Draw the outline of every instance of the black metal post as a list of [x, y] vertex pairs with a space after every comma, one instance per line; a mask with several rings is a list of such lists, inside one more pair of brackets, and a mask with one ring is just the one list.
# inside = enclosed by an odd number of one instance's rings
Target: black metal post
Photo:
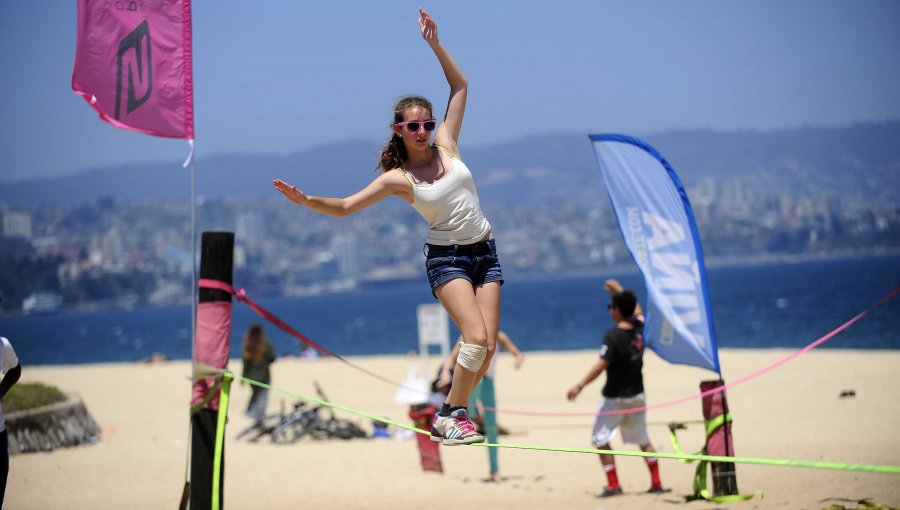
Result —
[[[192, 415], [190, 506], [190, 510], [208, 510], [212, 508], [213, 467], [218, 409], [203, 408]], [[200, 278], [222, 281], [231, 285], [233, 281], [233, 256], [234, 234], [229, 232], [204, 232], [202, 236], [200, 268]], [[200, 288], [198, 296], [198, 303], [231, 302], [231, 294], [217, 289]], [[224, 446], [223, 448], [219, 487], [219, 500], [224, 508]]]

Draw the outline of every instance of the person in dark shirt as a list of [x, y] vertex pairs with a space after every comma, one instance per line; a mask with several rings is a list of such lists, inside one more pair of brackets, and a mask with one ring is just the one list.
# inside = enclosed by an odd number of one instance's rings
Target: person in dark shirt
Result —
[[[617, 430], [621, 429], [623, 441], [639, 445], [643, 452], [654, 452], [647, 433], [645, 411], [627, 412], [628, 409], [645, 408], [645, 402], [642, 372], [643, 360], [643, 316], [635, 292], [624, 290], [616, 280], [607, 280], [604, 287], [611, 295], [611, 301], [608, 307], [610, 316], [615, 326], [604, 333], [599, 360], [581, 380], [566, 393], [570, 401], [575, 399], [582, 390], [606, 371], [607, 379], [602, 391], [602, 399], [592, 432], [592, 445], [601, 450], [611, 450], [610, 443]], [[622, 494], [616, 472], [614, 455], [600, 453], [600, 458], [608, 483], [599, 497], [607, 497]], [[658, 468], [658, 459], [647, 457], [646, 462], [651, 475], [650, 493], [666, 492], [661, 483]]]
[[[242, 353], [243, 365], [242, 375], [247, 378], [267, 384], [271, 383], [270, 367], [276, 358], [274, 348], [267, 338], [261, 324], [253, 323], [244, 336]], [[245, 414], [256, 422], [260, 422], [265, 418], [268, 399], [268, 389], [254, 385], [251, 385], [252, 394]]]

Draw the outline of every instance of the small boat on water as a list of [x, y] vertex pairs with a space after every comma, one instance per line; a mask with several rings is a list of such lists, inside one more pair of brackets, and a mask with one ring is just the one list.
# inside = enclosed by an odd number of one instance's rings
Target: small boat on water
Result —
[[63, 299], [61, 295], [50, 292], [40, 292], [29, 295], [23, 300], [22, 309], [24, 314], [43, 314], [55, 312], [62, 308]]

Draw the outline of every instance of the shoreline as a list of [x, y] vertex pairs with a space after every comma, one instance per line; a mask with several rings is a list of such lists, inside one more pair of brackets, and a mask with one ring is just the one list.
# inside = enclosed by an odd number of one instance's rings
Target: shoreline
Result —
[[[415, 439], [303, 440], [291, 446], [237, 441], [233, 437], [250, 422], [242, 413], [249, 400], [249, 388], [235, 384], [226, 435], [225, 499], [227, 507], [286, 509], [302, 506], [313, 508], [455, 508], [462, 493], [498, 510], [553, 508], [599, 508], [595, 496], [605, 483], [596, 455], [502, 448], [499, 452], [501, 483], [483, 483], [489, 466], [483, 447], [441, 447], [444, 474], [421, 471]], [[22, 381], [56, 385], [80, 396], [104, 433], [96, 445], [11, 457], [7, 504], [16, 509], [129, 507], [140, 510], [177, 505], [184, 479], [190, 362], [166, 362], [24, 367]], [[733, 417], [735, 457], [900, 466], [900, 440], [895, 429], [900, 420], [900, 386], [894, 384], [900, 351], [813, 350], [767, 373], [727, 390]], [[601, 385], [593, 382], [574, 403], [566, 401], [565, 390], [595, 362], [596, 350], [527, 353], [524, 367], [515, 371], [510, 355], [502, 353], [497, 366], [498, 421], [513, 434], [500, 437], [500, 443], [580, 449], [591, 448], [588, 439]], [[741, 494], [762, 490], [766, 498], [748, 501], [753, 509], [788, 508], [824, 509], [832, 502], [847, 504], [866, 498], [893, 506], [900, 505], [899, 477], [873, 473], [737, 464], [738, 481]], [[319, 382], [331, 402], [409, 424], [408, 406], [394, 403], [395, 388], [331, 359], [280, 358], [272, 367], [275, 387], [314, 396], [313, 381]], [[684, 503], [682, 496], [690, 493], [695, 466], [661, 458], [662, 483], [674, 491], [661, 495], [643, 495], [648, 479], [643, 460], [618, 456], [617, 464], [625, 495], [603, 502], [602, 508], [709, 509], [719, 506], [702, 502]], [[645, 383], [649, 406], [699, 394], [699, 381], [717, 378], [711, 371], [666, 363], [653, 354], [645, 356]], [[700, 399], [692, 400], [648, 411], [647, 420], [652, 443], [659, 452], [672, 453], [666, 423], [702, 420]], [[726, 382], [756, 372], [793, 352], [785, 349], [721, 349]], [[348, 356], [356, 365], [400, 382], [411, 369], [423, 369], [416, 357], [394, 356]], [[678, 434], [685, 452], [695, 452], [703, 445], [702, 425], [690, 425]], [[292, 396], [273, 391], [268, 402], [270, 413], [293, 401]], [[540, 411], [548, 416], [505, 415], [502, 409]], [[616, 437], [611, 444], [614, 449], [636, 451]], [[369, 421], [338, 411], [370, 431]], [[438, 361], [433, 355], [422, 373], [430, 373]], [[240, 360], [230, 360], [230, 369], [240, 370]], [[853, 397], [840, 397], [846, 390], [854, 390]]]
[[[880, 250], [876, 252], [859, 253], [854, 251], [845, 251], [815, 254], [767, 254], [736, 257], [724, 257], [704, 258], [706, 268], [731, 268], [743, 266], [750, 267], [760, 267], [778, 264], [796, 264], [810, 262], [832, 262], [878, 258], [887, 258], [900, 256], [900, 248], [890, 250]], [[604, 277], [611, 276], [616, 277], [629, 274], [638, 274], [640, 269], [633, 263], [615, 265], [561, 273], [558, 277], [562, 279], [594, 276], [599, 278], [601, 273]], [[517, 280], [528, 281], [537, 281], [551, 278], [545, 274], [529, 274], [527, 275], [517, 275]]]
[[[126, 365], [131, 366], [152, 365], [170, 363], [189, 363], [189, 358], [170, 358], [157, 353], [146, 358], [130, 360], [90, 361], [82, 363], [61, 363], [31, 364], [30, 367], [83, 368]], [[856, 348], [843, 346], [839, 347], [830, 347], [824, 342], [809, 352], [827, 352], [841, 351], [867, 353], [900, 353], [900, 348], [892, 347], [877, 348], [879, 347]], [[780, 346], [770, 346], [768, 347], [719, 347], [719, 352], [728, 351], [766, 352], [779, 351], [794, 353], [804, 348], [802, 347], [795, 348]], [[594, 352], [589, 349], [579, 348], [567, 349], [562, 348], [554, 350], [545, 349], [522, 351], [526, 354], [535, 355], [561, 353]], [[344, 359], [371, 359], [404, 357], [404, 355], [396, 353], [387, 353], [383, 354], [363, 354], [341, 355]], [[276, 360], [292, 360], [309, 359], [302, 356], [293, 354], [280, 356]], [[231, 363], [235, 366], [240, 366], [240, 358], [232, 358]], [[314, 361], [318, 359], [327, 359], [323, 354], [310, 359]]]
[[[75, 369], [79, 368], [156, 365], [168, 363], [190, 363], [190, 358], [171, 358], [157, 353], [146, 358], [131, 360], [107, 361], [87, 361], [83, 363], [49, 363], [28, 365], [32, 368], [68, 368]], [[840, 352], [844, 351], [858, 353], [900, 353], [900, 349], [888, 347], [830, 347], [826, 342], [813, 348], [810, 352]], [[796, 353], [804, 347], [771, 346], [773, 347], [719, 347], [719, 352], [783, 352]], [[358, 354], [340, 355], [346, 360], [362, 359], [390, 359], [408, 356], [403, 354], [393, 353], [385, 354]], [[556, 350], [542, 349], [522, 351], [530, 355], [537, 355], [567, 353], [594, 352], [589, 349], [579, 348], [569, 349], [561, 348]], [[290, 354], [278, 356], [277, 361], [284, 361], [329, 359], [323, 355], [310, 358], [299, 355]], [[240, 358], [231, 358], [230, 366], [239, 367], [241, 363]]]
[[[887, 258], [900, 256], [900, 248], [861, 252], [850, 250], [822, 253], [794, 254], [765, 254], [736, 257], [713, 257], [705, 259], [705, 267], [710, 268], [757, 267], [778, 264], [796, 264], [800, 263], [854, 260], [876, 258]], [[153, 309], [188, 306], [192, 303], [189, 299], [167, 304], [148, 304], [139, 306], [135, 305], [133, 299], [126, 299], [123, 304], [117, 300], [107, 300], [87, 302], [63, 307], [49, 314], [25, 314], [21, 310], [15, 311], [0, 309], [0, 319], [34, 316], [42, 316], [73, 313], [81, 314], [112, 310], [131, 311], [138, 309]], [[557, 279], [568, 279], [588, 277], [619, 277], [623, 275], [640, 273], [637, 266], [632, 263], [597, 267], [566, 271], [554, 274], [540, 273], [513, 273], [515, 280], [527, 282]], [[416, 277], [394, 281], [388, 284], [382, 283], [359, 282], [350, 290], [334, 292], [321, 292], [294, 296], [282, 293], [253, 296], [257, 299], [266, 298], [308, 297], [343, 294], [381, 288], [398, 287], [421, 281], [422, 275], [417, 273]]]

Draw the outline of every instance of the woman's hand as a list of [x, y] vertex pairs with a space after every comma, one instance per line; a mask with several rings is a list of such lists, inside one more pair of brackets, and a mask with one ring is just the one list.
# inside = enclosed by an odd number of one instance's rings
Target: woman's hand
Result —
[[420, 7], [419, 9], [420, 17], [418, 20], [420, 31], [423, 37], [429, 44], [438, 42], [438, 31], [436, 23], [424, 9]]
[[306, 205], [308, 201], [308, 198], [306, 194], [294, 186], [287, 183], [279, 179], [275, 179], [273, 182], [276, 189], [287, 197], [291, 201], [300, 205]]
[[465, 110], [468, 84], [467, 80], [454, 60], [438, 39], [438, 31], [437, 24], [425, 10], [420, 7], [418, 23], [423, 38], [435, 54], [450, 88], [450, 94], [444, 118], [434, 134], [434, 143], [443, 147], [459, 157], [458, 141]]

